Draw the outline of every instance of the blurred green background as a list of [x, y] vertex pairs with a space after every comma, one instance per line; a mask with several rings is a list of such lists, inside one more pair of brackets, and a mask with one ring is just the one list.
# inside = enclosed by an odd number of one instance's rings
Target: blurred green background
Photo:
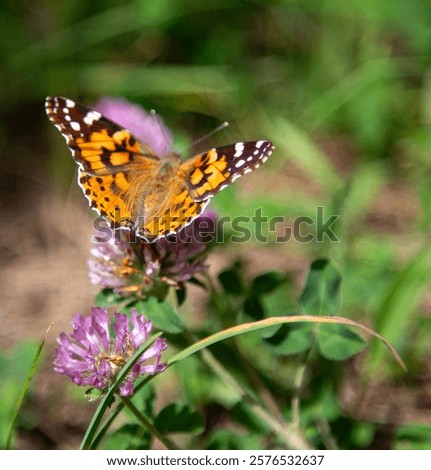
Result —
[[[50, 322], [56, 321], [51, 339], [69, 323], [72, 312], [88, 310], [95, 289], [88, 285], [85, 262], [91, 237], [91, 215], [75, 181], [76, 168], [63, 141], [44, 114], [44, 97], [60, 94], [89, 105], [102, 96], [121, 96], [159, 113], [172, 130], [185, 158], [195, 150], [242, 140], [270, 139], [277, 147], [268, 164], [216, 196], [213, 206], [222, 216], [252, 215], [259, 206], [267, 216], [285, 216], [287, 223], [303, 215], [316, 219], [316, 207], [340, 216], [334, 228], [339, 241], [275, 244], [273, 235], [267, 245], [254, 240], [243, 246], [225, 247], [214, 255], [212, 265], [215, 272], [240, 253], [253, 273], [276, 268], [290, 274], [293, 290], [302, 288], [309, 263], [317, 257], [331, 257], [343, 274], [341, 315], [369, 324], [394, 344], [410, 369], [405, 375], [374, 342], [359, 361], [346, 364], [343, 395], [349, 413], [382, 425], [389, 447], [431, 447], [431, 289], [431, 189], [431, 0], [245, 0], [239, 1], [162, 0], [45, 2], [45, 0], [0, 2], [0, 148], [2, 153], [0, 250], [2, 296], [0, 346], [7, 350], [27, 337], [41, 338]], [[45, 413], [62, 393], [55, 394], [56, 377], [50, 389], [41, 378], [34, 399]], [[63, 444], [52, 443], [54, 424], [45, 428], [41, 446], [74, 446], [73, 432], [63, 430]], [[226, 120], [232, 125], [192, 150], [186, 146]], [[61, 417], [74, 430], [80, 423], [75, 413], [65, 411]], [[279, 303], [277, 314], [292, 313], [294, 305]], [[350, 399], [360, 387], [361, 399]], [[34, 436], [21, 447], [35, 445]], [[405, 436], [394, 443], [393, 434]]]

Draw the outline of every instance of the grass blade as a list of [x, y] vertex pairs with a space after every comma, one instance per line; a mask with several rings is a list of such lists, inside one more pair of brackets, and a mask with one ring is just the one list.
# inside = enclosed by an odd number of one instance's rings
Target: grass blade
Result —
[[186, 358], [213, 344], [238, 335], [277, 325], [292, 323], [302, 323], [306, 322], [310, 323], [327, 324], [341, 324], [356, 327], [375, 337], [384, 343], [401, 367], [406, 371], [406, 366], [393, 346], [383, 337], [371, 329], [359, 323], [344, 317], [336, 316], [326, 317], [310, 315], [297, 315], [293, 316], [284, 316], [267, 318], [263, 320], [238, 325], [219, 332], [201, 340], [172, 357], [168, 362], [168, 367], [177, 362]]
[[29, 388], [31, 382], [34, 376], [40, 361], [42, 353], [42, 351], [46, 341], [46, 337], [51, 327], [51, 325], [47, 330], [44, 338], [41, 342], [36, 352], [31, 366], [29, 372], [21, 389], [17, 397], [16, 403], [12, 413], [11, 418], [8, 424], [7, 429], [5, 449], [10, 449], [13, 431], [19, 412]]

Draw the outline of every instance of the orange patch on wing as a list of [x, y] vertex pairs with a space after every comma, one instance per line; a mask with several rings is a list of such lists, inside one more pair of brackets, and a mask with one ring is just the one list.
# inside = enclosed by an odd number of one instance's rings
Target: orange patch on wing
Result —
[[110, 156], [110, 163], [115, 166], [125, 165], [126, 164], [130, 162], [130, 156], [129, 152], [113, 152]]
[[113, 140], [106, 132], [92, 132], [89, 137], [89, 141], [81, 137], [77, 138], [76, 141], [77, 146], [82, 150], [104, 150], [113, 151], [117, 148], [117, 144]]
[[107, 134], [109, 133], [105, 130], [101, 131], [93, 131], [90, 135], [90, 141], [95, 142], [99, 142], [108, 140], [110, 141], [113, 139]]
[[99, 158], [102, 152], [100, 148], [87, 149], [83, 149], [81, 146], [81, 154], [83, 158], [89, 161], [91, 161], [91, 159], [92, 157], [97, 158]]
[[136, 141], [135, 140], [133, 145], [131, 145], [131, 140], [133, 139], [134, 140], [129, 132], [125, 130], [120, 130], [122, 131], [118, 131], [113, 134], [112, 138], [117, 145], [124, 145], [127, 151], [132, 152], [139, 153], [141, 150], [138, 142]]
[[192, 183], [192, 184], [196, 185], [200, 183], [200, 182], [204, 176], [204, 175], [200, 169], [198, 167], [191, 175], [190, 180]]
[[180, 204], [182, 204], [186, 198], [188, 194], [188, 192], [187, 190], [183, 190], [179, 195], [175, 197], [173, 201], [173, 205]]
[[101, 162], [99, 158], [97, 161], [93, 162], [86, 162], [87, 164], [86, 170], [89, 170], [90, 174], [92, 172], [94, 172], [96, 175], [98, 171], [104, 172], [106, 169], [106, 165]]
[[200, 196], [212, 190], [213, 188], [209, 182], [207, 180], [204, 184], [196, 188], [196, 191], [198, 194]]
[[212, 189], [214, 189], [223, 184], [226, 180], [226, 179], [222, 173], [213, 165], [211, 165], [205, 172], [207, 175], [207, 180], [210, 185], [211, 185]]
[[210, 167], [214, 167], [221, 172], [222, 172], [226, 169], [227, 165], [227, 162], [225, 156], [223, 156], [208, 166]]
[[[99, 162], [100, 160], [100, 156], [101, 152], [97, 153], [97, 154], [93, 152], [90, 156], [88, 156], [85, 158], [86, 162], [91, 163]], [[83, 156], [84, 157], [85, 157], [84, 153]]]

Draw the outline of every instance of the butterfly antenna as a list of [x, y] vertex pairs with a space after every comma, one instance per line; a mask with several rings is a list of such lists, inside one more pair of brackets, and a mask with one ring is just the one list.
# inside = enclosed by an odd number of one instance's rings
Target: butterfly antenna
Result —
[[151, 108], [150, 113], [156, 120], [162, 135], [168, 147], [172, 146], [171, 145], [171, 139], [167, 136], [166, 132], [165, 127], [160, 120], [157, 113], [153, 108], [152, 110]]
[[228, 127], [229, 123], [226, 121], [224, 122], [216, 128], [207, 134], [194, 141], [190, 144], [190, 148], [191, 147], [205, 140], [214, 134]]

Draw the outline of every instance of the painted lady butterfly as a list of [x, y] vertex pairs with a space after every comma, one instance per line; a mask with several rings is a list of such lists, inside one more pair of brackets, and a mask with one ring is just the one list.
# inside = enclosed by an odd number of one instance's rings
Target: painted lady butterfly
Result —
[[203, 211], [210, 198], [241, 176], [257, 168], [268, 159], [274, 147], [271, 142], [264, 140], [237, 143], [212, 149], [182, 162], [176, 152], [160, 159], [145, 143], [140, 142], [127, 130], [104, 117], [98, 112], [62, 97], [47, 97], [46, 102], [46, 111], [49, 118], [63, 135], [79, 167], [78, 181], [92, 208], [107, 220], [112, 228], [125, 228], [135, 231], [139, 237], [151, 242], [176, 232], [188, 224]]

